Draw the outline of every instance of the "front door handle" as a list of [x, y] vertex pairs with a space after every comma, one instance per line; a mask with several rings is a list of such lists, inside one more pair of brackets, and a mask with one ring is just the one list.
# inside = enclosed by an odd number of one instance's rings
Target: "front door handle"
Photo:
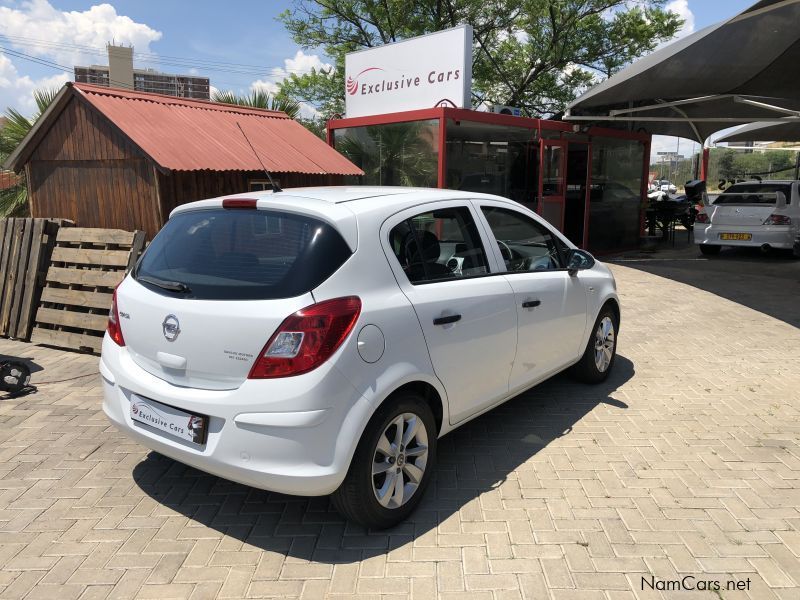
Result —
[[522, 305], [523, 308], [532, 308], [537, 307], [541, 304], [541, 300], [529, 300], [523, 302]]
[[439, 326], [437, 325], [442, 325], [451, 324], [457, 322], [461, 319], [461, 314], [451, 315], [442, 317], [434, 318], [433, 320], [433, 324]]

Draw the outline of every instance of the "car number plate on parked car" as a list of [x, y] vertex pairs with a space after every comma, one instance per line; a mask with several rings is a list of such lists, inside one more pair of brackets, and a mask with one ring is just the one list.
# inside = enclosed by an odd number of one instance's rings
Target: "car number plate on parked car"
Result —
[[184, 440], [199, 444], [205, 444], [208, 425], [208, 416], [192, 414], [138, 395], [132, 394], [130, 406], [130, 415], [132, 420], [139, 422]]
[[752, 237], [752, 233], [720, 233], [719, 237], [722, 240], [751, 241]]

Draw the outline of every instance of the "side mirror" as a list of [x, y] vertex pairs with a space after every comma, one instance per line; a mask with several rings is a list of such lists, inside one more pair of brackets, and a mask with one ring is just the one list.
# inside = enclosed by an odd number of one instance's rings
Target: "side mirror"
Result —
[[785, 209], [787, 205], [787, 201], [786, 196], [783, 192], [777, 192], [776, 195], [777, 196], [776, 203], [776, 209]]
[[594, 258], [588, 252], [577, 249], [570, 249], [567, 258], [567, 268], [568, 272], [571, 276], [575, 276], [578, 271], [588, 269], [593, 267], [595, 263]]

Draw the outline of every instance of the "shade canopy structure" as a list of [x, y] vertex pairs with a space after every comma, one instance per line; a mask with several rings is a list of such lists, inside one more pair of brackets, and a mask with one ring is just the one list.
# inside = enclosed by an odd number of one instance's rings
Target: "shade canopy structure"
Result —
[[780, 121], [748, 124], [726, 134], [714, 139], [714, 143], [727, 142], [757, 142], [761, 141], [782, 142], [800, 142], [800, 120], [788, 120]]
[[702, 143], [714, 132], [737, 125], [779, 119], [800, 120], [800, 79], [794, 74], [800, 59], [800, 0], [762, 0], [734, 17], [703, 29], [657, 50], [589, 90], [569, 106], [564, 118], [568, 120], [624, 123], [635, 130], [689, 138]]

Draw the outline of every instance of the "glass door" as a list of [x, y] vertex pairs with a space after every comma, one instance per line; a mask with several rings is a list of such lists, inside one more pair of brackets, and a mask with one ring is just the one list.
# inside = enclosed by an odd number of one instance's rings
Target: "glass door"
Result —
[[564, 221], [564, 212], [566, 189], [565, 181], [566, 153], [567, 142], [560, 140], [541, 139], [539, 199], [538, 211], [544, 218], [561, 231], [563, 231]]

